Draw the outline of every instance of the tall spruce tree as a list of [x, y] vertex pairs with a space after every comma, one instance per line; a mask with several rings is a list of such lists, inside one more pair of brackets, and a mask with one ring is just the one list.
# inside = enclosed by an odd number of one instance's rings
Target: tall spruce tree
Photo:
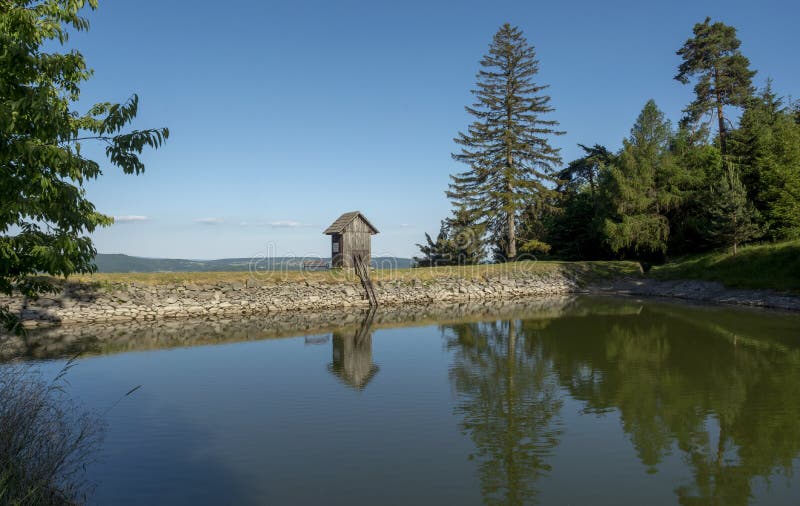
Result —
[[684, 126], [702, 124], [702, 118], [707, 115], [717, 118], [720, 149], [725, 166], [728, 154], [727, 145], [729, 126], [724, 109], [728, 106], [744, 106], [752, 95], [753, 89], [751, 82], [755, 72], [749, 69], [750, 61], [738, 50], [741, 44], [736, 35], [736, 29], [721, 22], [712, 23], [708, 16], [703, 23], [697, 23], [693, 29], [694, 37], [687, 40], [677, 54], [683, 58], [675, 79], [684, 84], [688, 84], [692, 78], [696, 78], [694, 101], [684, 110], [685, 116], [682, 122]]
[[465, 108], [475, 119], [469, 126], [466, 133], [460, 132], [455, 140], [462, 148], [453, 158], [468, 165], [470, 169], [453, 176], [447, 195], [456, 205], [475, 218], [478, 225], [485, 226], [491, 242], [500, 247], [506, 260], [513, 260], [517, 255], [517, 227], [520, 213], [533, 203], [540, 209], [550, 209], [555, 191], [552, 186], [557, 180], [554, 173], [561, 160], [558, 150], [549, 144], [549, 136], [564, 134], [556, 129], [558, 122], [542, 118], [554, 110], [549, 105], [550, 97], [541, 93], [548, 87], [533, 81], [540, 67], [535, 52], [518, 28], [505, 23], [495, 34], [488, 53], [480, 62], [482, 69], [477, 73], [476, 103]]
[[608, 243], [615, 252], [633, 251], [637, 256], [646, 258], [663, 256], [666, 252], [669, 233], [668, 211], [678, 205], [681, 198], [679, 169], [675, 163], [670, 148], [672, 135], [670, 123], [666, 120], [654, 101], [650, 99], [644, 107], [631, 131], [631, 137], [623, 141], [623, 148], [614, 167], [610, 169], [606, 184], [612, 207], [612, 216], [606, 220], [604, 227]]

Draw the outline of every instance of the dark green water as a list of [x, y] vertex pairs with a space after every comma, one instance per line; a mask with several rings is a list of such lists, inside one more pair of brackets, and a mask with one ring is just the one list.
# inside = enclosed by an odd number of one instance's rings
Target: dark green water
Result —
[[70, 373], [69, 393], [91, 408], [105, 410], [133, 386], [143, 386], [108, 412], [108, 432], [98, 461], [86, 469], [97, 486], [91, 500], [98, 504], [395, 504], [800, 504], [800, 316], [787, 314], [626, 299], [543, 300], [501, 306], [461, 307], [376, 315], [365, 323], [363, 314], [331, 314], [278, 323], [268, 320], [178, 323], [157, 327], [128, 327], [43, 335], [40, 344], [26, 346], [24, 353], [38, 358], [45, 373], [57, 371], [64, 363], [60, 356], [82, 350], [88, 353]]

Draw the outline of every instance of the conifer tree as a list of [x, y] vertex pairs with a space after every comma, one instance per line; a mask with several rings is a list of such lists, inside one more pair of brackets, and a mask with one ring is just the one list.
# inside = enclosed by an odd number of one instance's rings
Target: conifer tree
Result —
[[667, 213], [670, 230], [668, 249], [670, 253], [680, 255], [699, 252], [707, 249], [714, 244], [707, 234], [709, 190], [720, 180], [722, 163], [720, 151], [717, 145], [707, 143], [683, 127], [675, 133], [671, 143], [670, 150], [680, 173], [681, 200], [678, 206]]
[[485, 258], [485, 248], [483, 237], [485, 234], [485, 228], [482, 224], [477, 224], [473, 216], [464, 208], [461, 207], [454, 210], [452, 216], [447, 219], [447, 223], [450, 231], [450, 237], [457, 262], [460, 265], [468, 265], [480, 263]]
[[548, 137], [564, 133], [556, 130], [558, 123], [543, 117], [554, 110], [549, 105], [550, 97], [541, 93], [548, 87], [533, 81], [540, 67], [535, 52], [518, 28], [505, 23], [495, 34], [488, 53], [480, 62], [482, 69], [477, 73], [476, 103], [465, 109], [475, 118], [465, 133], [461, 132], [455, 140], [462, 148], [453, 158], [470, 166], [466, 171], [453, 176], [448, 196], [454, 203], [475, 219], [475, 223], [485, 227], [492, 243], [500, 245], [505, 260], [513, 260], [517, 255], [517, 231], [519, 215], [526, 207], [534, 203], [541, 208], [549, 208], [554, 195], [555, 169], [561, 162], [559, 151], [550, 145]]
[[688, 84], [692, 78], [696, 78], [695, 99], [685, 110], [684, 125], [698, 125], [706, 114], [717, 117], [720, 148], [723, 159], [723, 165], [727, 164], [727, 145], [729, 125], [723, 109], [727, 106], [744, 106], [753, 93], [751, 82], [755, 72], [749, 69], [750, 62], [739, 50], [741, 42], [737, 38], [735, 28], [720, 22], [712, 23], [708, 16], [703, 23], [697, 23], [693, 29], [694, 37], [687, 40], [677, 54], [683, 58], [675, 79], [684, 84]]
[[772, 91], [771, 81], [767, 86], [749, 102], [742, 116], [739, 129], [731, 133], [731, 150], [740, 167], [741, 179], [747, 191], [748, 197], [763, 217], [766, 231], [772, 240], [800, 237], [800, 126], [794, 121], [794, 112], [783, 105], [783, 100]]
[[729, 166], [723, 173], [719, 182], [712, 190], [709, 205], [710, 225], [709, 234], [719, 242], [732, 248], [732, 253], [736, 256], [739, 244], [758, 236], [761, 231], [757, 223], [758, 215], [752, 203], [748, 201], [745, 189], [735, 169]]
[[423, 256], [413, 258], [414, 264], [418, 267], [432, 267], [448, 265], [452, 265], [452, 250], [449, 235], [449, 229], [446, 220], [442, 220], [436, 240], [433, 240], [429, 234], [425, 232], [425, 244], [416, 244]]
[[477, 264], [483, 259], [484, 255], [482, 237], [482, 230], [479, 226], [473, 225], [473, 221], [463, 209], [458, 209], [453, 212], [453, 216], [442, 221], [436, 240], [433, 240], [429, 234], [425, 234], [426, 244], [416, 244], [423, 256], [413, 258], [418, 267], [424, 267]]
[[616, 165], [610, 169], [606, 192], [611, 196], [612, 216], [605, 221], [605, 233], [610, 246], [616, 252], [632, 249], [638, 256], [665, 255], [669, 233], [669, 224], [666, 214], [681, 201], [680, 175], [669, 148], [672, 135], [670, 125], [652, 99], [646, 103], [632, 130], [630, 138], [625, 140]]

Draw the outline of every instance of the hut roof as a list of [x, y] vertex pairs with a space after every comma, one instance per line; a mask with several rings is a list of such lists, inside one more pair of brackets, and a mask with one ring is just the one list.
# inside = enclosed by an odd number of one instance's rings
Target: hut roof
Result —
[[363, 214], [358, 211], [354, 211], [352, 212], [348, 212], [343, 214], [330, 225], [323, 233], [328, 235], [344, 233], [345, 228], [359, 216], [370, 229], [372, 234], [380, 233], [366, 218]]

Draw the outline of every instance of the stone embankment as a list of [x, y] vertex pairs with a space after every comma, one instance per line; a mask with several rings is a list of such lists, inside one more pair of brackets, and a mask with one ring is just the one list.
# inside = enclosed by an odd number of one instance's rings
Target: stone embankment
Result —
[[[209, 284], [151, 285], [132, 283], [115, 283], [103, 287], [65, 283], [60, 294], [53, 296], [44, 296], [34, 301], [0, 298], [0, 305], [8, 304], [11, 310], [20, 315], [27, 327], [55, 324], [86, 323], [162, 319], [160, 318], [253, 315], [284, 311], [358, 308], [368, 306], [363, 289], [358, 282], [338, 281], [334, 282], [296, 281], [261, 283], [250, 279], [245, 283], [240, 282]], [[425, 304], [443, 302], [463, 302], [483, 300], [510, 300], [523, 297], [577, 293], [583, 284], [569, 273], [523, 273], [506, 276], [486, 276], [470, 279], [456, 277], [416, 280], [379, 281], [374, 284], [380, 305]]]
[[450, 302], [439, 303], [380, 306], [374, 313], [365, 307], [358, 308], [298, 311], [279, 311], [266, 315], [198, 317], [92, 323], [81, 325], [48, 326], [29, 330], [25, 336], [7, 336], [0, 340], [0, 362], [20, 358], [45, 359], [72, 357], [78, 355], [105, 354], [231, 343], [288, 337], [304, 336], [306, 346], [329, 344], [331, 333], [354, 335], [368, 324], [368, 331], [384, 328], [425, 325], [459, 323], [512, 318], [524, 313], [527, 318], [554, 319], [569, 311], [575, 301], [575, 295], [521, 298], [508, 301], [498, 300], [454, 303]]
[[[369, 304], [359, 283], [345, 280], [323, 281], [300, 280], [261, 282], [251, 279], [244, 282], [224, 282], [209, 284], [168, 284], [114, 283], [101, 286], [66, 282], [58, 295], [41, 297], [34, 301], [0, 297], [0, 305], [6, 305], [21, 317], [26, 327], [79, 323], [84, 324], [112, 322], [141, 321], [191, 317], [235, 317], [245, 315], [278, 314], [288, 311], [318, 311], [366, 308]], [[720, 283], [696, 281], [660, 281], [642, 277], [602, 280], [589, 284], [576, 273], [564, 270], [544, 273], [517, 272], [510, 275], [491, 276], [485, 275], [469, 279], [457, 276], [425, 280], [375, 281], [376, 294], [381, 307], [488, 301], [511, 301], [528, 297], [547, 296], [583, 293], [676, 298], [720, 304], [732, 304], [800, 311], [800, 297], [764, 290], [740, 290], [724, 288]]]

